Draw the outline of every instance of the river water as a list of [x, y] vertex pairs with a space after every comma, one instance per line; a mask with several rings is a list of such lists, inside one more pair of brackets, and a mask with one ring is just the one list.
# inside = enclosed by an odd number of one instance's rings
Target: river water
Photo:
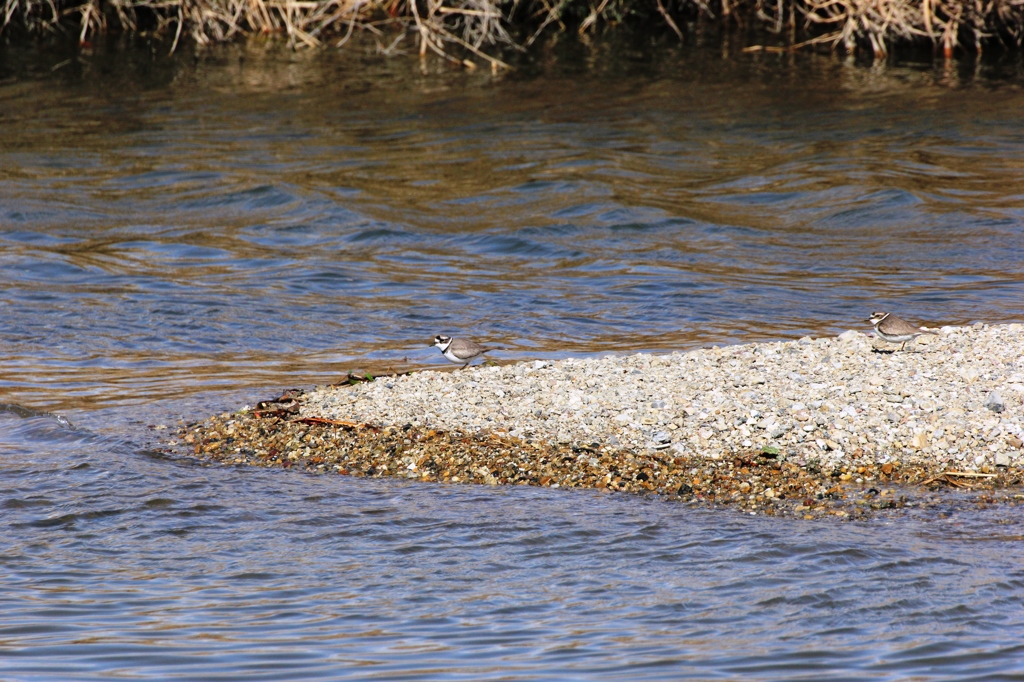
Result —
[[1019, 63], [859, 65], [830, 57], [755, 55], [708, 49], [599, 44], [546, 49], [514, 74], [465, 73], [360, 49], [324, 54], [253, 44], [167, 58], [139, 50], [64, 55], [0, 46], [0, 623], [0, 676], [4, 679], [741, 679], [1010, 679], [1024, 671], [1024, 517], [1018, 509], [930, 508], [856, 524], [772, 519], [597, 492], [448, 486], [208, 466], [157, 452], [179, 421], [235, 408], [288, 387], [330, 382], [349, 370], [384, 371], [444, 364], [428, 340], [440, 332], [502, 345], [499, 360], [671, 349], [842, 332], [881, 308], [927, 324], [1020, 321], [1024, 286], [1024, 74]]

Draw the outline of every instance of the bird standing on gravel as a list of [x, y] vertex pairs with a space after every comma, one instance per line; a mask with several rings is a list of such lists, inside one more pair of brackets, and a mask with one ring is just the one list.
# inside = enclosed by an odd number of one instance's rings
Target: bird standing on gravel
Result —
[[930, 334], [934, 335], [937, 333], [922, 327], [916, 327], [890, 313], [884, 312], [873, 312], [868, 321], [873, 325], [875, 334], [884, 341], [891, 343], [902, 343], [900, 350], [904, 349], [906, 343], [924, 334]]
[[463, 365], [463, 369], [469, 365], [471, 361], [487, 352], [499, 349], [495, 348], [485, 348], [472, 341], [461, 339], [456, 339], [443, 335], [439, 335], [434, 338], [433, 346], [439, 348], [445, 358], [454, 363]]

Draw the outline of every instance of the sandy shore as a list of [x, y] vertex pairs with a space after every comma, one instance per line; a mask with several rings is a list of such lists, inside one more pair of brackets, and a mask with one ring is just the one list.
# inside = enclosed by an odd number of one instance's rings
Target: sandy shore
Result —
[[770, 513], [848, 514], [905, 504], [907, 484], [998, 490], [1009, 500], [1024, 468], [1024, 325], [946, 327], [911, 344], [903, 351], [854, 330], [832, 338], [728, 346], [681, 353], [525, 362], [455, 371], [426, 371], [349, 386], [325, 387], [187, 427], [179, 436], [189, 451], [224, 462], [306, 468], [317, 471], [438, 481], [544, 485], [658, 493]]

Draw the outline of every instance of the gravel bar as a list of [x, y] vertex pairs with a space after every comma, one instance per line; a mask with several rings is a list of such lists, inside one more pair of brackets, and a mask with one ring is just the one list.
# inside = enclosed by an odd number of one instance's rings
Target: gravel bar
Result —
[[853, 329], [836, 337], [718, 347], [659, 355], [645, 354], [527, 362], [450, 371], [423, 371], [301, 392], [183, 428], [180, 441], [191, 453], [226, 463], [290, 467], [363, 476], [395, 476], [417, 480], [577, 487], [678, 496], [682, 500], [772, 514], [859, 516], [869, 511], [919, 504], [943, 490], [982, 491], [971, 499], [1017, 503], [1024, 472], [1024, 325], [981, 325], [942, 328], [899, 349]]

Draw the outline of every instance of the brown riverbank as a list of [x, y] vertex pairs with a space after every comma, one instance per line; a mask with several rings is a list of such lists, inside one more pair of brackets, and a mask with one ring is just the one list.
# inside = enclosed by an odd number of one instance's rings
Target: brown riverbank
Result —
[[578, 35], [587, 38], [598, 32], [624, 26], [688, 43], [706, 35], [732, 35], [750, 51], [835, 50], [881, 57], [900, 47], [929, 48], [942, 55], [1020, 48], [1024, 36], [1024, 5], [1010, 0], [975, 3], [959, 0], [798, 0], [771, 2], [760, 0], [606, 0], [595, 4], [584, 0], [511, 2], [500, 0], [433, 0], [411, 3], [406, 0], [222, 0], [120, 0], [112, 3], [99, 0], [6, 0], [0, 8], [0, 34], [50, 35], [63, 32], [85, 43], [113, 30], [156, 38], [172, 53], [184, 40], [204, 45], [256, 34], [280, 35], [295, 47], [341, 47], [355, 34], [364, 34], [382, 55], [402, 51], [436, 56], [468, 68], [486, 64], [495, 70], [508, 67], [518, 54], [527, 53], [553, 36]]

